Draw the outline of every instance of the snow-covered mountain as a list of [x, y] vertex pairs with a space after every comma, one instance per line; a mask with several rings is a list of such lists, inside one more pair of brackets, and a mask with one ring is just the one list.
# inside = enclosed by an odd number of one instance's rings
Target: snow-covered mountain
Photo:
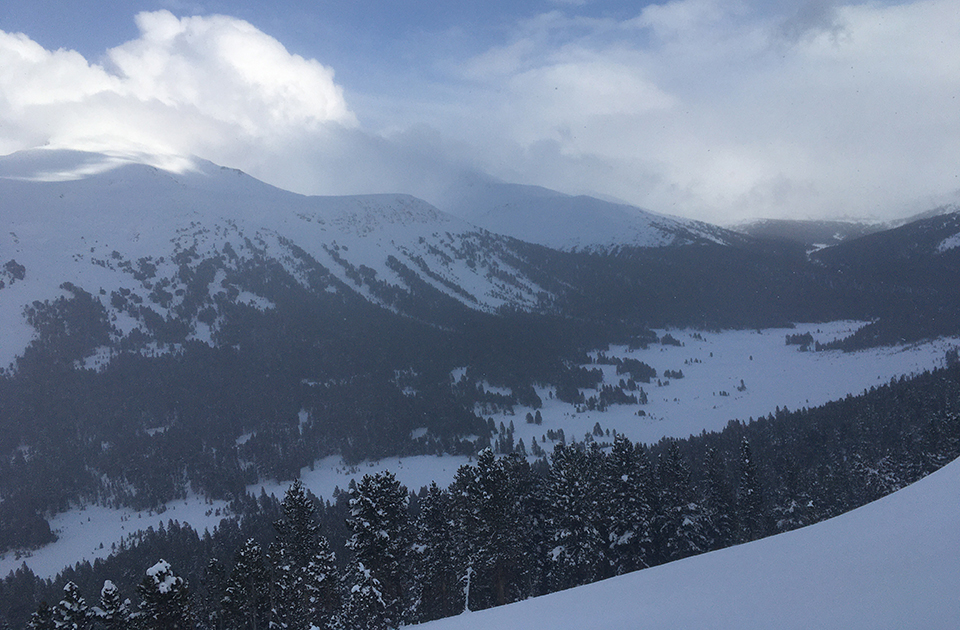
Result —
[[960, 626], [960, 501], [960, 462], [956, 461], [926, 478], [882, 499], [825, 522], [783, 534], [534, 599], [425, 624], [423, 630], [471, 630], [487, 628], [574, 630], [601, 628], [608, 630], [699, 628], [750, 630], [805, 630], [810, 628], [856, 630], [950, 630]]
[[[267, 309], [270, 302], [236, 283], [230, 272], [257, 258], [279, 262], [299, 283], [332, 292], [351, 290], [372, 301], [397, 311], [396, 292], [410, 292], [412, 282], [442, 293], [473, 309], [492, 311], [504, 305], [533, 309], [547, 293], [512, 266], [519, 257], [508, 239], [485, 232], [416, 198], [401, 194], [340, 197], [306, 197], [274, 188], [241, 173], [200, 160], [169, 160], [160, 168], [135, 159], [71, 151], [33, 150], [0, 158], [0, 213], [6, 226], [0, 238], [0, 283], [0, 326], [7, 332], [0, 341], [0, 364], [6, 364], [27, 345], [34, 331], [23, 318], [23, 307], [62, 295], [64, 282], [98, 296], [123, 334], [143, 325], [145, 308], [162, 317], [192, 318], [191, 336], [207, 340], [216, 328], [216, 313], [195, 318], [206, 306], [214, 309], [217, 293]], [[192, 296], [185, 284], [202, 262], [216, 260], [200, 296]], [[194, 297], [204, 302], [186, 313], [177, 309]]]
[[490, 231], [563, 251], [611, 251], [626, 247], [652, 248], [709, 242], [724, 244], [740, 243], [744, 239], [736, 233], [702, 222], [656, 214], [630, 205], [611, 202], [588, 196], [573, 196], [537, 186], [504, 183], [465, 177], [446, 194], [447, 201], [443, 205], [446, 210]]

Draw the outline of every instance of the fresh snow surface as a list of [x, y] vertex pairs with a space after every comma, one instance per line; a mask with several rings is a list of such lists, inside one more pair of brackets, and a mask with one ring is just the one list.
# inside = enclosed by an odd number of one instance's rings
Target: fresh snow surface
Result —
[[588, 196], [571, 196], [541, 187], [474, 180], [462, 181], [446, 195], [448, 199], [442, 206], [447, 211], [489, 231], [560, 250], [609, 250], [624, 246], [641, 247], [661, 247], [688, 242], [692, 237], [722, 242], [723, 229], [700, 222], [657, 214], [629, 205], [610, 202]]
[[227, 503], [222, 501], [210, 501], [202, 497], [192, 496], [185, 500], [179, 500], [168, 503], [163, 512], [151, 511], [139, 512], [128, 508], [116, 509], [94, 505], [87, 506], [59, 514], [50, 520], [50, 525], [59, 538], [56, 542], [22, 556], [12, 550], [0, 555], [0, 577], [4, 577], [25, 563], [40, 578], [52, 578], [66, 566], [85, 560], [92, 562], [96, 559], [107, 557], [121, 541], [134, 539], [138, 532], [166, 527], [170, 520], [188, 524], [202, 534], [206, 530], [212, 531], [227, 514]]
[[507, 606], [465, 614], [419, 626], [425, 630], [485, 630], [489, 628], [571, 630], [673, 630], [681, 628], [739, 630], [956, 630], [960, 625], [960, 461], [956, 461], [926, 478], [882, 499], [828, 521], [772, 537]]

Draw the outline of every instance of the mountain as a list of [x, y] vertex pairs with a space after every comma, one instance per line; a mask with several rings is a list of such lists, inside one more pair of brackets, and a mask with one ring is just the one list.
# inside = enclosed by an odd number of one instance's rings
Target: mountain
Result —
[[736, 628], [740, 630], [831, 628], [850, 630], [900, 629], [945, 630], [955, 628], [960, 620], [960, 557], [950, 550], [960, 549], [960, 502], [960, 462], [955, 462], [915, 484], [847, 514], [802, 529], [526, 601], [424, 624], [424, 630], [469, 630], [497, 627], [519, 630], [545, 628], [560, 630], [604, 627], [610, 629]]
[[809, 248], [818, 248], [827, 247], [887, 229], [888, 225], [878, 222], [774, 219], [761, 219], [733, 226], [735, 230], [746, 235], [759, 239], [785, 241], [801, 244]]
[[[290, 480], [321, 458], [337, 454], [349, 465], [395, 455], [470, 455], [505, 438], [489, 417], [490, 409], [539, 408], [551, 394], [573, 408], [630, 399], [638, 385], [590, 367], [590, 353], [614, 344], [640, 348], [661, 340], [650, 328], [755, 329], [848, 319], [874, 322], [852, 344], [913, 340], [958, 331], [955, 287], [937, 285], [937, 265], [957, 252], [920, 259], [916, 272], [877, 277], [854, 270], [858, 250], [835, 248], [838, 258], [809, 257], [802, 246], [764, 243], [700, 224], [641, 214], [635, 209], [523, 187], [487, 186], [482, 195], [498, 194], [535, 215], [558, 207], [569, 216], [555, 233], [586, 233], [580, 211], [634, 240], [584, 240], [564, 251], [490, 232], [408, 195], [308, 197], [280, 190], [233, 170], [196, 159], [149, 159], [41, 149], [0, 158], [0, 213], [7, 229], [0, 237], [0, 401], [0, 550], [44, 544], [54, 537], [48, 519], [82, 502], [152, 510], [191, 493], [226, 501], [242, 497], [252, 483]], [[617, 223], [630, 213], [634, 232]], [[952, 237], [935, 229], [941, 244]]]
[[[229, 275], [242, 261], [268, 255], [303, 285], [320, 282], [327, 291], [352, 291], [379, 305], [403, 311], [403, 294], [416, 282], [477, 310], [492, 311], [505, 305], [532, 310], [544, 296], [544, 291], [513, 267], [517, 255], [509, 240], [487, 233], [410, 196], [305, 197], [274, 188], [238, 172], [198, 160], [176, 172], [96, 154], [37, 150], [0, 158], [0, 207], [7, 229], [1, 238], [5, 262], [13, 261], [4, 272], [0, 304], [4, 329], [20, 332], [4, 338], [0, 356], [7, 361], [23, 350], [30, 333], [21, 319], [22, 308], [33, 301], [57, 297], [64, 282], [111, 295], [119, 290], [112, 309], [127, 314], [116, 322], [124, 334], [144, 324], [140, 310], [116, 305], [134, 302], [162, 317], [192, 315], [190, 337], [206, 339], [218, 329], [215, 319], [205, 325], [195, 317], [214, 305], [216, 294], [234, 291], [249, 303], [268, 308], [270, 303], [238, 286], [231, 290]], [[219, 260], [201, 295], [193, 295], [184, 284], [183, 268], [214, 258]], [[322, 278], [309, 278], [310, 267], [323, 266]], [[188, 296], [199, 301], [186, 305]]]
[[605, 252], [628, 248], [656, 248], [707, 243], [740, 244], [744, 239], [736, 233], [706, 223], [657, 214], [629, 205], [610, 202], [588, 196], [571, 196], [541, 187], [497, 182], [482, 179], [465, 177], [446, 194], [447, 202], [443, 205], [448, 211], [490, 231], [563, 251]]

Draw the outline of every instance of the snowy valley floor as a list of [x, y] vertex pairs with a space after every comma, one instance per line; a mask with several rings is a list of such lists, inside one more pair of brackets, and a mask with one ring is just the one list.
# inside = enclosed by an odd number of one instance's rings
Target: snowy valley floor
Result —
[[[525, 416], [529, 409], [517, 406], [512, 414], [481, 409], [476, 412], [494, 419], [496, 425], [514, 423], [516, 441], [522, 440], [529, 451], [534, 438], [548, 454], [554, 447], [545, 432], [563, 429], [567, 439], [582, 441], [598, 422], [603, 430], [616, 430], [634, 441], [653, 443], [664, 437], [681, 437], [721, 429], [732, 419], [744, 420], [773, 412], [778, 406], [793, 409], [816, 406], [888, 382], [891, 378], [915, 374], [942, 364], [945, 351], [960, 344], [960, 339], [949, 338], [921, 344], [856, 352], [804, 352], [785, 344], [785, 335], [809, 332], [822, 343], [848, 335], [861, 324], [854, 322], [834, 322], [760, 331], [730, 331], [695, 335], [695, 331], [668, 331], [684, 346], [654, 345], [643, 351], [614, 346], [603, 352], [609, 357], [631, 357], [651, 365], [662, 375], [665, 370], [683, 370], [684, 379], [671, 379], [669, 385], [643, 384], [650, 401], [645, 406], [616, 405], [604, 412], [577, 412], [574, 407], [551, 397], [548, 389], [537, 390], [543, 401], [543, 425], [526, 424]], [[189, 524], [199, 531], [216, 526], [224, 514], [225, 504], [197, 497], [170, 503], [162, 514], [91, 506], [59, 515], [50, 521], [60, 540], [21, 558], [12, 551], [0, 556], [0, 576], [25, 563], [40, 577], [52, 577], [67, 564], [108, 556], [113, 546], [138, 531], [174, 520]], [[306, 486], [320, 497], [330, 498], [337, 487], [345, 489], [351, 479], [384, 469], [392, 470], [408, 488], [416, 490], [434, 481], [446, 487], [467, 457], [424, 456], [368, 462], [346, 467], [338, 456], [322, 459], [300, 473]], [[282, 496], [289, 484], [272, 482], [249, 488]], [[605, 383], [616, 384], [620, 378], [612, 365], [593, 366], [603, 369]], [[737, 391], [742, 380], [745, 390]]]
[[960, 461], [955, 461], [939, 471], [887, 497], [830, 520], [798, 530], [581, 587], [493, 609], [470, 613], [420, 626], [424, 630], [477, 630], [489, 628], [571, 630], [674, 630], [680, 628], [739, 630], [954, 630], [960, 626]]

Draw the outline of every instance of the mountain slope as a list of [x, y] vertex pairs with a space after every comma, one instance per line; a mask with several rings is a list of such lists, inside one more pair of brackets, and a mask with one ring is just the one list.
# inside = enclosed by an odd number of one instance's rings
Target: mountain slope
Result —
[[744, 240], [739, 234], [705, 223], [652, 213], [630, 205], [614, 203], [587, 196], [571, 196], [541, 187], [485, 181], [478, 179], [465, 179], [448, 192], [445, 207], [448, 211], [490, 231], [563, 251], [605, 252], [626, 248], [652, 248], [705, 243], [736, 244]]
[[848, 221], [767, 219], [762, 219], [734, 226], [737, 231], [755, 238], [787, 241], [801, 244], [808, 247], [827, 247], [886, 229], [887, 225], [879, 223]]
[[[330, 292], [350, 290], [383, 307], [404, 311], [403, 295], [421, 291], [447, 296], [473, 309], [492, 311], [506, 305], [533, 310], [548, 294], [513, 267], [517, 259], [509, 240], [486, 233], [415, 198], [401, 194], [346, 197], [305, 197], [271, 187], [238, 172], [197, 160], [178, 173], [96, 154], [55, 151], [33, 151], [0, 158], [0, 210], [7, 231], [0, 237], [0, 254], [7, 265], [0, 278], [5, 287], [0, 293], [0, 325], [12, 333], [0, 341], [0, 361], [7, 363], [26, 346], [32, 332], [22, 317], [23, 306], [62, 296], [61, 284], [67, 281], [93, 294], [121, 292], [120, 299], [101, 299], [123, 334], [143, 325], [145, 308], [166, 319], [189, 298], [199, 301], [189, 313], [190, 336], [206, 340], [217, 327], [216, 314], [206, 312], [206, 323], [195, 320], [199, 312], [216, 306], [216, 294], [232, 293], [263, 309], [271, 304], [238, 285], [231, 289], [230, 268], [236, 269], [237, 262], [260, 257], [278, 261], [300, 284], [309, 285], [309, 269], [320, 272], [311, 280]], [[192, 293], [185, 283], [185, 267], [195, 270], [204, 260], [218, 259], [207, 284]], [[125, 307], [133, 300], [139, 308]]]
[[847, 514], [799, 530], [523, 602], [426, 624], [423, 630], [469, 630], [497, 627], [519, 630], [539, 628], [565, 629], [603, 628], [611, 630], [642, 628], [715, 628], [803, 630], [811, 628], [858, 630], [949, 630], [960, 625], [960, 557], [955, 551], [960, 548], [960, 462], [956, 461], [915, 484]]

